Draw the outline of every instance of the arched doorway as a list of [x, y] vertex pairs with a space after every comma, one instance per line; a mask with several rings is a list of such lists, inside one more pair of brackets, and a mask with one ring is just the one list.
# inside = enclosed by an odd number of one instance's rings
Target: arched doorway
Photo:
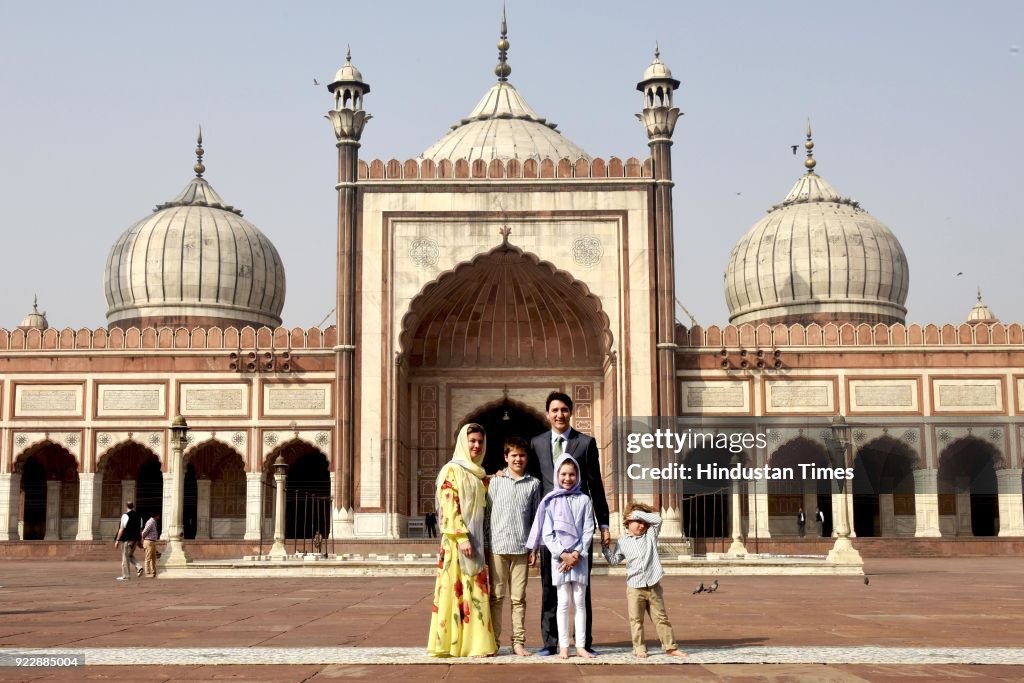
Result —
[[[160, 461], [155, 453], [136, 441], [127, 441], [116, 445], [101, 455], [97, 468], [97, 477], [103, 479], [100, 497], [101, 534], [113, 538], [126, 502], [133, 502], [143, 519], [147, 519], [157, 512], [163, 512], [163, 473]], [[130, 489], [125, 491], [125, 485]]]
[[[784, 444], [768, 457], [769, 467], [790, 468], [795, 475], [792, 479], [768, 480], [770, 530], [773, 536], [794, 536], [799, 534], [797, 518], [799, 510], [803, 508], [807, 522], [805, 533], [810, 536], [832, 534], [833, 520], [831, 479], [809, 479], [802, 476], [801, 465], [822, 468], [832, 467], [828, 453], [824, 446], [803, 436], [799, 436]], [[814, 520], [816, 510], [820, 510], [825, 518], [820, 533]]]
[[732, 514], [730, 505], [731, 485], [729, 480], [715, 476], [697, 476], [698, 468], [704, 468], [701, 472], [707, 472], [707, 467], [728, 469], [738, 456], [726, 449], [711, 447], [692, 449], [682, 461], [692, 474], [690, 480], [675, 483], [682, 486], [682, 511], [685, 536], [692, 538], [724, 538], [730, 535]]
[[999, 526], [998, 494], [996, 470], [1005, 468], [1004, 458], [994, 446], [976, 437], [970, 436], [954, 441], [939, 456], [938, 481], [940, 501], [940, 512], [953, 510], [956, 517], [955, 528], [957, 535], [996, 536]]
[[[285, 538], [298, 539], [312, 539], [318, 531], [325, 539], [331, 534], [331, 492], [329, 466], [327, 456], [310, 443], [296, 439], [280, 446], [267, 456], [264, 479], [273, 486], [273, 465], [278, 455], [282, 455], [288, 467], [285, 484]], [[267, 496], [272, 504], [274, 496]]]
[[[58, 539], [64, 537], [63, 519], [77, 520], [79, 479], [77, 461], [67, 450], [52, 441], [46, 440], [31, 447], [17, 458], [14, 471], [21, 473], [22, 539], [27, 540]], [[58, 498], [50, 501], [50, 495], [56, 492]], [[55, 488], [49, 487], [51, 481], [60, 485]]]
[[[598, 415], [598, 405], [614, 406], [615, 369], [609, 361], [611, 345], [610, 325], [599, 300], [581, 281], [530, 254], [506, 243], [457, 266], [424, 287], [412, 301], [402, 323], [399, 341], [403, 360], [396, 372], [396, 386], [403, 387], [398, 440], [404, 449], [395, 472], [393, 504], [397, 513], [417, 516], [433, 508], [435, 478], [441, 466], [450, 459], [455, 436], [465, 421], [481, 422], [489, 436], [484, 468], [490, 473], [503, 466], [502, 446], [505, 436], [516, 435], [529, 439], [548, 429], [544, 413], [544, 399], [551, 390], [562, 390], [574, 400], [573, 427], [590, 434], [609, 440], [611, 411]], [[609, 484], [605, 490], [615, 510], [615, 491]], [[416, 463], [404, 470], [402, 463]]]
[[855, 533], [860, 537], [891, 536], [901, 532], [905, 535], [913, 535], [915, 510], [913, 473], [918, 457], [906, 443], [888, 436], [884, 436], [868, 443], [857, 451], [854, 461], [854, 477], [852, 481], [853, 505], [853, 521]]
[[484, 468], [489, 473], [493, 473], [505, 467], [503, 445], [506, 439], [512, 437], [520, 437], [529, 442], [532, 438], [548, 429], [545, 419], [539, 412], [515, 401], [503, 401], [498, 404], [483, 408], [469, 417], [465, 422], [475, 422], [484, 427], [487, 438]]
[[217, 440], [209, 439], [197, 445], [185, 454], [188, 469], [186, 475], [186, 518], [189, 510], [189, 476], [195, 491], [193, 504], [196, 536], [202, 538], [243, 538], [245, 530], [246, 498], [245, 462], [242, 455], [229, 446]]

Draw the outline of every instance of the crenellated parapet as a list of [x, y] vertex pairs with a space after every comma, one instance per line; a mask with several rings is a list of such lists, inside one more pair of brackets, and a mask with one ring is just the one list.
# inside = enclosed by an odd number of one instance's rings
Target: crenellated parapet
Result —
[[240, 329], [235, 327], [179, 328], [162, 327], [130, 328], [123, 330], [118, 328], [78, 329], [0, 329], [0, 352], [65, 351], [89, 350], [97, 352], [139, 350], [237, 350], [278, 349], [301, 350], [332, 349], [337, 343], [336, 327], [287, 328], [251, 327], [247, 326]]
[[677, 343], [681, 351], [707, 349], [717, 350], [730, 347], [753, 348], [803, 347], [922, 347], [949, 346], [1024, 346], [1024, 327], [1018, 323], [940, 325], [932, 324], [838, 324], [828, 323], [823, 325], [750, 324], [686, 328], [677, 326]]
[[574, 161], [567, 158], [538, 160], [494, 159], [488, 162], [482, 159], [470, 161], [466, 159], [436, 161], [429, 159], [409, 159], [403, 162], [396, 159], [386, 161], [378, 159], [368, 162], [360, 160], [358, 166], [358, 177], [360, 181], [478, 180], [596, 179], [653, 178], [652, 159], [641, 160], [631, 157], [625, 160], [614, 157], [608, 159], [596, 158], [589, 160], [582, 157]]

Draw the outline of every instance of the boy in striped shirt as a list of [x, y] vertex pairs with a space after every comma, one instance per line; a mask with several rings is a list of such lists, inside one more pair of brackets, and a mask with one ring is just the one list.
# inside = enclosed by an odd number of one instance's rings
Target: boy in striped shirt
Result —
[[504, 455], [507, 467], [502, 476], [492, 477], [488, 485], [485, 513], [485, 546], [492, 584], [491, 597], [491, 616], [495, 639], [500, 644], [503, 606], [506, 595], [511, 596], [512, 614], [512, 645], [515, 655], [526, 656], [530, 654], [525, 648], [526, 591], [529, 568], [536, 564], [536, 554], [526, 548], [526, 543], [541, 497], [541, 482], [526, 472], [528, 445], [522, 438], [509, 438], [504, 445]]
[[657, 539], [662, 521], [650, 506], [634, 501], [624, 515], [624, 522], [627, 533], [619, 539], [614, 550], [606, 546], [603, 550], [604, 556], [611, 566], [627, 561], [627, 601], [634, 655], [641, 659], [647, 657], [644, 629], [645, 614], [649, 614], [654, 623], [666, 655], [674, 657], [688, 656], [678, 649], [671, 624], [665, 611], [662, 588], [659, 583], [664, 574], [658, 554]]

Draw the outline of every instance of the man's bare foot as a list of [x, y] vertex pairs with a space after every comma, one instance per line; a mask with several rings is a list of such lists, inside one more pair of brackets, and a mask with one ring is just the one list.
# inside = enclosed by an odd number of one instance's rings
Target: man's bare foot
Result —
[[582, 658], [594, 658], [594, 656], [584, 648], [576, 648], [576, 655]]
[[664, 653], [668, 656], [686, 658], [688, 654], [677, 649], [672, 649], [674, 650], [669, 650]]
[[560, 648], [560, 658], [563, 659], [568, 659], [569, 657], [569, 651], [568, 647], [564, 647]]
[[639, 658], [644, 659], [648, 657], [648, 654], [646, 650], [641, 650], [639, 651], [635, 651], [634, 653], [637, 658]]
[[527, 650], [522, 644], [513, 644], [513, 651], [515, 655], [522, 656], [530, 656], [533, 654]]

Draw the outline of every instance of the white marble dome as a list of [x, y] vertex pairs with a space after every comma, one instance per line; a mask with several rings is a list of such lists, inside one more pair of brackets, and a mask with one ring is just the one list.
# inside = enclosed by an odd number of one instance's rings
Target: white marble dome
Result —
[[197, 175], [175, 199], [156, 207], [155, 212], [133, 225], [115, 242], [108, 257], [104, 283], [109, 325], [119, 327], [150, 325], [223, 325], [280, 326], [285, 294], [285, 272], [278, 252], [268, 238], [242, 216], [241, 212], [224, 202], [204, 178]]
[[813, 170], [814, 160], [808, 159], [810, 170], [798, 181], [783, 201], [776, 205], [741, 238], [732, 251], [725, 274], [725, 289], [731, 324], [759, 321], [790, 323], [835, 321], [904, 323], [909, 282], [909, 267], [902, 247], [891, 231], [852, 200], [843, 197]]
[[588, 153], [558, 132], [556, 124], [548, 121], [533, 110], [518, 91], [508, 81], [498, 81], [485, 95], [469, 115], [454, 125], [446, 135], [423, 152], [421, 158], [435, 161], [465, 159], [471, 161], [482, 159], [489, 162], [494, 159], [538, 160], [567, 158], [574, 161], [580, 158], [592, 159]]

